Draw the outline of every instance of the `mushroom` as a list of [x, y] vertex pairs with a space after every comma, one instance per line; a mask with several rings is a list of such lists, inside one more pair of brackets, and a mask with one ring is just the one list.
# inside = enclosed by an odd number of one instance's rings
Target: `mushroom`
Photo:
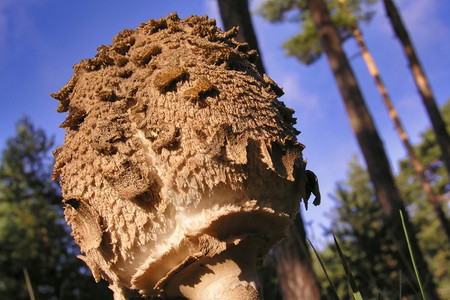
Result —
[[259, 299], [259, 286], [255, 265], [284, 234], [289, 223], [298, 210], [300, 200], [305, 194], [305, 163], [302, 157], [303, 145], [295, 140], [299, 132], [294, 127], [293, 111], [277, 99], [283, 92], [267, 75], [260, 74], [253, 63], [258, 56], [245, 45], [235, 41], [236, 29], [223, 33], [208, 17], [191, 16], [181, 21], [175, 13], [164, 18], [143, 23], [135, 30], [125, 29], [115, 37], [111, 45], [99, 47], [95, 58], [83, 60], [74, 66], [73, 78], [58, 92], [51, 95], [59, 101], [58, 112], [68, 112], [68, 116], [61, 126], [66, 129], [64, 144], [55, 150], [54, 180], [60, 180], [65, 206], [65, 217], [82, 252], [79, 257], [88, 265], [97, 281], [104, 277], [109, 283], [116, 300], [137, 296], [182, 297], [190, 299]]

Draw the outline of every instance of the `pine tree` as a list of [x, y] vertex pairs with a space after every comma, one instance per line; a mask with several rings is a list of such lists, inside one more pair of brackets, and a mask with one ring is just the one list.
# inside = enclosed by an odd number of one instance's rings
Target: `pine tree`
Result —
[[[408, 136], [393, 105], [392, 101], [382, 80], [376, 65], [364, 41], [362, 33], [358, 26], [361, 21], [369, 21], [374, 13], [367, 8], [375, 1], [359, 0], [335, 0], [326, 2], [330, 11], [332, 20], [338, 30], [342, 41], [344, 41], [353, 35], [361, 51], [364, 60], [374, 80], [396, 129], [413, 165], [416, 175], [420, 180], [423, 188], [427, 195], [428, 200], [432, 203], [434, 210], [441, 223], [449, 240], [450, 240], [450, 223], [443, 213], [442, 208], [424, 173], [425, 170], [418, 159], [409, 140]], [[290, 1], [291, 4], [296, 4], [291, 7], [283, 7], [280, 2], [278, 9], [274, 8], [276, 1], [265, 1], [259, 11], [271, 21], [282, 21], [283, 9], [287, 9], [291, 10], [296, 8], [302, 22], [302, 31], [297, 35], [289, 40], [283, 45], [287, 51], [287, 55], [292, 55], [297, 57], [299, 61], [308, 65], [314, 63], [321, 55], [323, 50], [320, 45], [318, 35], [308, 11], [303, 11], [308, 8], [300, 6], [301, 1]]]
[[[416, 255], [416, 262], [423, 278], [425, 294], [434, 299], [438, 299], [435, 286], [419, 246], [402, 199], [394, 179], [383, 145], [374, 125], [345, 54], [341, 46], [341, 42], [331, 20], [324, 0], [308, 0], [308, 8], [318, 31], [319, 38], [323, 49], [326, 54], [335, 77], [347, 110], [351, 124], [365, 159], [369, 174], [375, 190], [376, 197], [380, 203], [384, 218], [384, 223], [396, 244], [398, 254], [405, 271], [409, 262], [407, 258], [408, 248], [402, 237], [402, 226], [399, 220], [398, 212], [401, 211], [406, 217], [405, 226], [411, 234], [410, 239], [410, 245]], [[414, 276], [411, 269], [404, 275], [412, 279]]]
[[[399, 115], [393, 104], [386, 87], [382, 79], [374, 60], [367, 47], [364, 41], [362, 33], [355, 22], [352, 32], [355, 39], [361, 51], [362, 55], [370, 74], [374, 78], [377, 88], [388, 111], [390, 117], [402, 143], [408, 155], [410, 161], [427, 197], [434, 209], [436, 215], [439, 220], [449, 242], [450, 240], [450, 224], [447, 218], [443, 212], [442, 206], [439, 201], [437, 195], [434, 193], [430, 183], [426, 178], [425, 169], [415, 153], [415, 152], [404, 127], [400, 120]], [[345, 3], [345, 0], [340, 0], [343, 11], [348, 11], [348, 15], [351, 16], [352, 14], [348, 9]]]
[[[394, 250], [396, 246], [391, 236], [383, 224], [383, 217], [380, 212], [380, 204], [375, 200], [373, 187], [370, 183], [368, 175], [356, 157], [350, 162], [346, 180], [339, 182], [333, 196], [336, 206], [331, 215], [331, 224], [328, 232], [337, 236], [348, 259], [352, 271], [362, 292], [363, 298], [376, 298], [379, 292], [383, 299], [397, 299], [400, 293], [409, 299], [418, 296], [417, 283], [405, 281], [404, 270], [402, 270], [399, 257]], [[397, 178], [403, 197], [408, 205], [408, 210], [415, 226], [417, 237], [438, 288], [439, 296], [445, 300], [450, 291], [450, 245], [442, 238], [443, 230], [433, 212], [433, 208], [428, 201], [419, 181], [415, 174], [412, 164], [407, 158], [400, 162], [401, 171]], [[440, 148], [436, 141], [433, 129], [429, 129], [422, 134], [422, 141], [414, 148], [422, 163], [426, 168], [426, 174], [436, 193], [442, 201], [448, 201], [449, 194], [448, 179], [444, 165], [440, 159]], [[334, 245], [330, 243], [320, 254], [325, 263], [328, 272], [341, 299], [350, 299], [347, 286], [347, 281]], [[330, 287], [320, 267], [316, 262], [315, 268], [322, 286], [325, 300], [328, 296], [327, 291]], [[450, 98], [448, 103], [442, 108], [444, 120], [450, 125]], [[444, 210], [447, 217], [450, 213], [447, 204]]]
[[[450, 275], [448, 271], [450, 268], [450, 244], [441, 237], [445, 233], [434, 213], [434, 208], [426, 199], [426, 195], [420, 188], [420, 183], [414, 175], [413, 167], [410, 160], [406, 159], [400, 162], [400, 173], [398, 177], [398, 182], [405, 200], [410, 208], [411, 216], [414, 224], [417, 224], [419, 242], [422, 249], [424, 249], [425, 257], [436, 280], [439, 293], [444, 300], [450, 293]], [[414, 148], [425, 168], [425, 174], [430, 182], [442, 206], [442, 212], [447, 218], [450, 214], [448, 203], [449, 199], [448, 175], [441, 157], [441, 151], [435, 136], [434, 131], [430, 128], [421, 135], [422, 141]], [[450, 98], [447, 103], [442, 107], [443, 117], [447, 125], [447, 130], [450, 130]]]
[[84, 275], [80, 272], [88, 273], [87, 269], [76, 257], [74, 243], [64, 224], [62, 215], [61, 198], [55, 185], [51, 180], [52, 159], [50, 157], [50, 150], [53, 146], [53, 139], [49, 139], [41, 129], [35, 129], [27, 118], [23, 118], [18, 122], [16, 136], [8, 139], [2, 154], [0, 171], [0, 299], [29, 299], [25, 279], [24, 272], [28, 272], [33, 292], [37, 299], [94, 299], [98, 297], [111, 298], [111, 293], [103, 287], [96, 286], [90, 276]]
[[[285, 55], [294, 57], [302, 64], [310, 65], [316, 62], [323, 54], [323, 49], [320, 43], [316, 27], [311, 17], [306, 0], [265, 0], [257, 10], [264, 18], [273, 23], [278, 22], [294, 22], [300, 25], [300, 31], [295, 35], [284, 42], [282, 46], [286, 51]], [[353, 30], [358, 22], [369, 22], [373, 16], [374, 12], [370, 9], [371, 5], [375, 4], [377, 0], [346, 0], [345, 5], [341, 5], [344, 0], [332, 0], [327, 2], [327, 8], [329, 9], [331, 19], [336, 28], [342, 42], [344, 42], [353, 36]]]
[[415, 82], [424, 105], [427, 111], [436, 136], [436, 140], [440, 146], [441, 150], [442, 160], [446, 168], [449, 175], [450, 175], [450, 137], [447, 129], [435, 100], [431, 87], [420, 62], [406, 28], [393, 0], [384, 0], [385, 11], [390, 20], [395, 33], [399, 39], [409, 62], [409, 65]]
[[[366, 105], [348, 60], [342, 48], [343, 34], [337, 29], [342, 28], [346, 30], [346, 26], [338, 27], [333, 23], [331, 16], [340, 14], [330, 14], [327, 4], [335, 4], [339, 7], [343, 7], [336, 1], [327, 2], [323, 0], [300, 0], [294, 1], [282, 0], [281, 8], [298, 9], [304, 25], [310, 19], [315, 26], [317, 36], [320, 43], [320, 49], [325, 53], [327, 57], [343, 99], [351, 125], [363, 154], [374, 188], [376, 197], [380, 203], [386, 225], [394, 237], [399, 256], [405, 269], [409, 264], [407, 243], [402, 239], [402, 226], [398, 214], [400, 210], [407, 216], [403, 201], [395, 182], [385, 150]], [[427, 264], [422, 255], [416, 237], [412, 233], [411, 240], [411, 246], [418, 257], [417, 263], [424, 277], [422, 282], [426, 282], [425, 291], [431, 298], [438, 298], [434, 284], [429, 273]], [[405, 275], [413, 281], [415, 277], [413, 272], [411, 268]], [[406, 227], [413, 233], [412, 226], [408, 217], [406, 217]], [[268, 0], [272, 3], [278, 4], [276, 0]], [[348, 14], [344, 13], [344, 20], [352, 18], [346, 18]], [[279, 10], [282, 16], [284, 11]], [[331, 5], [331, 10], [336, 8]]]
[[[376, 200], [373, 186], [370, 182], [368, 173], [361, 165], [356, 155], [349, 164], [347, 180], [339, 182], [333, 196], [336, 202], [336, 207], [331, 215], [331, 223], [329, 232], [335, 235], [340, 242], [342, 248], [347, 257], [352, 272], [364, 298], [375, 299], [380, 294], [383, 299], [398, 299], [400, 294], [408, 299], [415, 299], [420, 296], [416, 281], [412, 281], [404, 274], [410, 271], [402, 264], [402, 260], [397, 250], [396, 237], [392, 233], [384, 219], [380, 203]], [[349, 293], [345, 276], [342, 270], [342, 266], [334, 246], [330, 244], [322, 253], [328, 272], [342, 299], [351, 299]], [[328, 288], [327, 282], [322, 278], [324, 289]]]

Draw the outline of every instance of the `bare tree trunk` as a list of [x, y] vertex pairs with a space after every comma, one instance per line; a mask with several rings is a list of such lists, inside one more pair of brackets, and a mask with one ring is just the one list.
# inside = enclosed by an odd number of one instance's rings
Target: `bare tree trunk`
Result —
[[393, 28], [403, 47], [405, 53], [409, 62], [410, 68], [415, 82], [427, 111], [439, 145], [440, 145], [443, 160], [450, 178], [450, 138], [446, 129], [446, 125], [441, 115], [429, 83], [420, 63], [401, 17], [393, 1], [391, 0], [384, 0], [385, 9]]
[[283, 295], [284, 300], [307, 300], [320, 299], [320, 295], [319, 290], [316, 284], [316, 279], [313, 272], [312, 261], [306, 242], [306, 234], [300, 213], [298, 213], [294, 221], [290, 226], [287, 233], [287, 237], [276, 245], [273, 250], [273, 254], [275, 259], [277, 271]]
[[394, 179], [385, 150], [366, 105], [351, 67], [343, 50], [339, 36], [332, 22], [324, 0], [308, 0], [308, 6], [313, 20], [316, 26], [323, 49], [327, 57], [343, 99], [351, 125], [365, 159], [369, 174], [374, 187], [376, 196], [382, 207], [385, 220], [385, 226], [390, 229], [391, 234], [397, 246], [400, 259], [399, 263], [406, 269], [405, 275], [409, 277], [411, 282], [416, 282], [409, 258], [408, 251], [399, 215], [400, 209], [406, 217], [406, 226], [410, 235], [411, 244], [422, 279], [425, 284], [425, 291], [431, 299], [439, 299], [426, 262], [420, 249], [402, 200]]
[[361, 50], [363, 58], [369, 70], [369, 73], [374, 77], [377, 87], [388, 110], [390, 117], [394, 124], [398, 134], [406, 150], [412, 165], [422, 185], [422, 187], [436, 214], [446, 235], [448, 240], [450, 241], [450, 225], [446, 216], [442, 209], [442, 205], [437, 196], [433, 191], [430, 183], [425, 176], [425, 168], [419, 160], [414, 151], [414, 149], [410, 142], [407, 134], [403, 127], [396, 110], [394, 107], [386, 88], [382, 80], [376, 65], [363, 39], [362, 34], [359, 28], [354, 28], [353, 34]]
[[[285, 300], [298, 300], [304, 299], [313, 300], [321, 298], [312, 265], [312, 261], [306, 241], [306, 235], [301, 215], [297, 213], [294, 223], [289, 226], [286, 239], [276, 245], [273, 250], [277, 266], [277, 272], [282, 290], [283, 296]], [[240, 42], [247, 42], [251, 48], [256, 50], [260, 53], [256, 36], [251, 21], [247, 0], [218, 0], [222, 21], [226, 30], [239, 26], [239, 33], [236, 38]], [[257, 66], [262, 75], [265, 71], [260, 55]]]
[[256, 35], [252, 23], [248, 5], [248, 0], [218, 0], [221, 18], [226, 31], [230, 29], [237, 26], [239, 27], [239, 31], [236, 39], [241, 42], [248, 42], [250, 49], [258, 50], [259, 58], [256, 63], [258, 71], [262, 74], [264, 74], [265, 70], [262, 62], [261, 53], [259, 49], [257, 40]]

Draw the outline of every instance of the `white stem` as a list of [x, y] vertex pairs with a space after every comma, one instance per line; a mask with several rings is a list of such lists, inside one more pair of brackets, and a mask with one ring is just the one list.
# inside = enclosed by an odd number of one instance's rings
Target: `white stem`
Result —
[[259, 282], [255, 265], [257, 253], [260, 243], [254, 240], [242, 241], [237, 245], [231, 245], [223, 252], [213, 257], [204, 258], [199, 261], [194, 263], [174, 277], [166, 287], [167, 295], [169, 297], [183, 296], [191, 300], [210, 299], [212, 300], [217, 299], [223, 300], [232, 299], [255, 300], [260, 299], [259, 286]]

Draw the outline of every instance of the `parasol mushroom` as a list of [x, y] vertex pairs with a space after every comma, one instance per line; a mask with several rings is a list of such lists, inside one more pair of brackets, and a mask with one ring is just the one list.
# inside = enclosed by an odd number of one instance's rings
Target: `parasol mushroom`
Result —
[[303, 145], [296, 141], [294, 112], [277, 99], [283, 92], [268, 76], [258, 73], [253, 63], [257, 58], [257, 53], [233, 39], [238, 29], [223, 32], [215, 26], [215, 21], [206, 17], [191, 16], [181, 21], [175, 13], [164, 18], [143, 23], [135, 30], [125, 29], [113, 39], [112, 45], [98, 47], [96, 58], [84, 60], [75, 65], [72, 79], [58, 92], [51, 95], [59, 101], [58, 112], [69, 112], [61, 126], [66, 129], [64, 144], [55, 150], [54, 180], [60, 180], [65, 206], [65, 217], [82, 252], [81, 258], [90, 268], [96, 280], [107, 279], [116, 300], [134, 296], [185, 297], [189, 299], [259, 299], [259, 286], [254, 264], [285, 234], [287, 226], [298, 210], [299, 202], [305, 194], [305, 164], [302, 158]]

